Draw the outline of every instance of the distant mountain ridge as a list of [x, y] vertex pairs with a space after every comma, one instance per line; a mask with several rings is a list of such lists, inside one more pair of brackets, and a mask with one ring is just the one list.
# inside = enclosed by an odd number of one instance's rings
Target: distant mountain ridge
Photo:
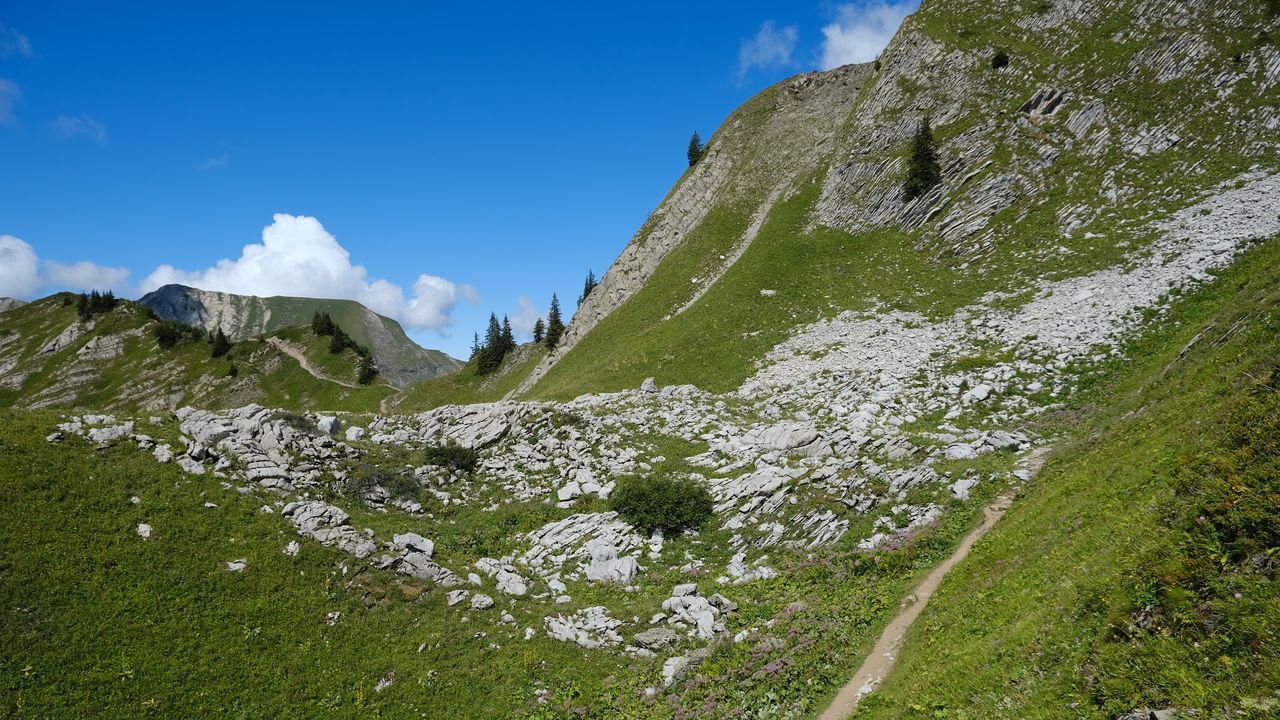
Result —
[[145, 295], [138, 301], [162, 318], [212, 330], [220, 327], [233, 341], [273, 332], [288, 327], [308, 324], [315, 312], [325, 312], [357, 342], [370, 348], [381, 373], [395, 387], [402, 388], [456, 371], [462, 364], [442, 351], [423, 348], [411, 340], [397, 321], [378, 314], [356, 301], [279, 296], [261, 297], [203, 290], [171, 283]]
[[9, 297], [0, 297], [0, 313], [26, 304], [26, 301]]

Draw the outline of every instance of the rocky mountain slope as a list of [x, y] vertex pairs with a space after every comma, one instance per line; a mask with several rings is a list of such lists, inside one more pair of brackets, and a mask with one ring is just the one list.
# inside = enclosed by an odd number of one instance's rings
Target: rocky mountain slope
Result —
[[237, 342], [226, 356], [213, 359], [208, 341], [186, 341], [166, 350], [158, 345], [155, 332], [158, 323], [145, 306], [123, 300], [113, 309], [84, 320], [78, 317], [72, 294], [57, 294], [0, 314], [0, 408], [88, 407], [109, 411], [165, 412], [190, 402], [212, 408], [235, 407], [255, 401], [295, 410], [325, 408], [375, 409], [397, 390], [381, 379], [367, 387], [356, 384], [359, 359], [349, 348], [336, 356], [328, 351], [328, 338], [317, 338], [306, 328], [291, 328]]
[[[718, 389], [737, 387], [794, 325], [875, 308], [925, 312], [938, 318], [993, 291], [1024, 299], [1047, 277], [1079, 276], [1116, 264], [1125, 254], [1140, 253], [1157, 235], [1152, 224], [1255, 168], [1275, 168], [1280, 52], [1269, 37], [1266, 4], [1141, 0], [1029, 0], [1008, 3], [926, 2], [905, 24], [875, 64], [802, 75], [769, 88], [731, 116], [710, 141], [708, 155], [682, 178], [575, 315], [560, 349], [532, 372], [519, 391], [531, 397], [570, 397], [581, 392], [632, 387], [645, 377]], [[900, 192], [909, 138], [927, 115], [939, 140], [944, 182], [930, 193], [904, 205]], [[998, 49], [1008, 52], [1008, 67], [991, 67]], [[724, 354], [749, 360], [730, 364]]]
[[0, 313], [26, 304], [24, 301], [13, 298], [5, 297], [0, 297]]
[[[141, 707], [205, 715], [227, 697], [262, 714], [305, 716], [319, 711], [442, 717], [816, 717], [854, 672], [919, 579], [950, 554], [995, 497], [1013, 498], [1006, 515], [955, 569], [908, 634], [902, 663], [857, 711], [860, 717], [1272, 717], [1280, 684], [1276, 451], [1280, 256], [1280, 55], [1266, 34], [1280, 31], [1266, 4], [1119, 0], [924, 3], [875, 64], [800, 76], [764, 91], [732, 116], [574, 317], [566, 344], [547, 359], [528, 351], [491, 382], [427, 383], [376, 407], [287, 415], [260, 403], [175, 402], [176, 413], [100, 412], [108, 386], [73, 410], [5, 416], [0, 521], [45, 544], [4, 540], [0, 643], [17, 649], [0, 661], [9, 708], [104, 708], [98, 685], [115, 681], [105, 714], [126, 717]], [[612, 502], [620, 486], [655, 479], [684, 479], [710, 494], [711, 516], [693, 533], [644, 532]], [[3, 316], [0, 352], [94, 354], [140, 325], [89, 336], [49, 299]], [[908, 136], [927, 113], [940, 137], [945, 182], [909, 204], [898, 195]], [[183, 669], [201, 662], [218, 699], [195, 692]], [[94, 618], [135, 617], [154, 633], [102, 626]], [[60, 384], [52, 375], [9, 396], [27, 400]], [[412, 410], [509, 391], [519, 399]], [[194, 593], [202, 601], [178, 623], [158, 608], [188, 607]], [[83, 527], [106, 539], [85, 561]], [[86, 604], [50, 603], [68, 588]], [[996, 48], [1008, 49], [1009, 67], [991, 67]]]
[[288, 297], [280, 296], [265, 298], [202, 290], [180, 285], [167, 285], [143, 296], [138, 303], [150, 308], [161, 318], [173, 320], [212, 331], [219, 327], [233, 340], [246, 339], [288, 327], [308, 324], [315, 312], [326, 312], [357, 342], [370, 348], [383, 375], [395, 386], [399, 388], [456, 371], [462, 364], [441, 351], [424, 349], [409, 339], [397, 321], [377, 314], [355, 301]]

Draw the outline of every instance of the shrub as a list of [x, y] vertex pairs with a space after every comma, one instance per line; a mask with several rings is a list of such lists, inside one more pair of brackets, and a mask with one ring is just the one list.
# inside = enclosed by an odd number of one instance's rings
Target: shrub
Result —
[[300, 414], [286, 411], [277, 411], [272, 417], [273, 420], [281, 421], [286, 425], [298, 431], [310, 434], [316, 433], [317, 429], [315, 422]]
[[159, 346], [164, 349], [169, 349], [186, 342], [204, 339], [204, 332], [202, 328], [194, 327], [172, 320], [160, 320], [152, 330]]
[[359, 463], [351, 472], [343, 487], [343, 493], [353, 498], [363, 500], [369, 495], [375, 486], [379, 486], [386, 490], [389, 498], [414, 498], [419, 488], [417, 480], [407, 473], [388, 470], [366, 463]]
[[231, 350], [232, 344], [220, 327], [213, 337], [211, 343], [211, 357], [216, 358], [223, 357]]
[[238, 367], [233, 363], [231, 363], [228, 368], [227, 373], [227, 377], [233, 378], [238, 377]]
[[431, 446], [426, 448], [424, 459], [426, 464], [444, 467], [454, 470], [460, 470], [466, 472], [470, 472], [474, 470], [478, 461], [478, 453], [475, 449], [454, 445], [445, 445], [443, 446]]
[[378, 374], [378, 370], [376, 366], [370, 358], [366, 356], [362, 359], [359, 369], [358, 382], [361, 385], [370, 385], [376, 378]]
[[654, 530], [675, 531], [697, 528], [713, 514], [713, 499], [704, 486], [691, 479], [663, 477], [639, 477], [625, 479], [619, 482], [609, 500], [610, 508], [623, 516], [642, 533], [650, 533]]
[[991, 67], [998, 70], [1008, 66], [1009, 64], [1009, 55], [1005, 50], [999, 49], [993, 54], [991, 61]]

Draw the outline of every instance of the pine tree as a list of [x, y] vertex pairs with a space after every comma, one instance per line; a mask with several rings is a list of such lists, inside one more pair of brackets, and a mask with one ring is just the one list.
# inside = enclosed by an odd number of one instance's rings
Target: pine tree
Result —
[[929, 119], [927, 115], [921, 122], [913, 140], [903, 194], [904, 202], [909, 202], [923, 195], [941, 182], [941, 167], [938, 160], [935, 142], [932, 133]]
[[560, 308], [557, 296], [553, 293], [546, 331], [545, 342], [549, 350], [554, 349], [559, 342], [565, 328], [561, 316]]
[[477, 374], [484, 375], [491, 373], [499, 367], [505, 352], [503, 347], [502, 328], [495, 314], [491, 313], [484, 343], [481, 347], [477, 364]]
[[328, 313], [323, 313], [316, 311], [313, 316], [311, 326], [314, 334], [318, 336], [332, 336], [334, 333], [335, 325]]
[[687, 153], [688, 163], [690, 167], [694, 166], [702, 157], [705, 149], [699, 134], [695, 131], [692, 135], [689, 142]]
[[515, 349], [516, 344], [511, 326], [508, 317], [504, 315], [502, 323], [502, 331], [501, 335], [502, 343], [502, 351], [503, 357], [507, 353]]
[[578, 300], [579, 307], [586, 298], [598, 284], [592, 270], [589, 270], [588, 274], [584, 282], [584, 288]]
[[478, 354], [481, 350], [481, 347], [479, 338], [478, 333], [473, 333], [473, 343], [469, 357], [470, 359], [474, 359]]
[[370, 385], [378, 374], [378, 370], [371, 358], [367, 356], [363, 358], [359, 367], [358, 382], [361, 385]]
[[231, 344], [228, 338], [219, 326], [213, 340], [211, 350], [211, 357], [216, 358], [221, 357], [227, 354], [231, 348]]
[[533, 339], [534, 343], [542, 343], [545, 337], [546, 327], [542, 318], [538, 318], [533, 329]]
[[339, 326], [334, 325], [333, 331], [328, 351], [332, 354], [336, 354], [341, 352], [353, 343], [345, 332]]

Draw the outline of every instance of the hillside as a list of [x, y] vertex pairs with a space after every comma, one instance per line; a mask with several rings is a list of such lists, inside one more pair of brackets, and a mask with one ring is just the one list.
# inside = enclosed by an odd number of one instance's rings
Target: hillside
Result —
[[383, 375], [397, 388], [404, 388], [418, 382], [454, 372], [461, 364], [443, 352], [422, 348], [407, 337], [397, 321], [377, 314], [355, 301], [276, 296], [265, 298], [201, 290], [180, 285], [167, 285], [143, 296], [138, 302], [152, 309], [159, 317], [213, 330], [219, 327], [233, 340], [247, 339], [289, 327], [309, 324], [315, 312], [325, 312], [357, 342], [370, 348]]
[[[297, 329], [237, 342], [226, 356], [213, 359], [207, 341], [187, 341], [167, 350], [159, 347], [154, 333], [157, 322], [146, 307], [123, 300], [111, 311], [81, 322], [70, 294], [59, 294], [30, 303], [0, 314], [0, 407], [86, 407], [104, 411], [165, 412], [189, 403], [211, 408], [237, 407], [253, 401], [296, 410], [377, 410], [382, 399], [396, 391], [382, 380], [367, 388], [356, 385], [358, 359], [350, 349], [335, 357], [328, 352], [328, 341]], [[312, 364], [329, 368], [327, 375], [316, 376], [285, 351], [291, 349], [311, 359]], [[277, 342], [283, 338], [294, 344], [284, 349]]]
[[0, 313], [26, 304], [25, 301], [7, 297], [0, 297]]
[[[709, 143], [708, 155], [681, 179], [575, 314], [561, 347], [520, 388], [529, 397], [568, 398], [583, 392], [635, 388], [644, 377], [720, 391], [736, 388], [793, 327], [853, 311], [897, 309], [942, 318], [996, 290], [1017, 304], [1029, 301], [1043, 280], [1082, 276], [1143, 252], [1156, 236], [1152, 225], [1252, 169], [1276, 168], [1280, 53], [1262, 28], [1276, 28], [1263, 3], [1059, 0], [1023, 2], [926, 2], [905, 24], [875, 64], [802, 75], [769, 88], [731, 115]], [[932, 120], [943, 170], [944, 183], [909, 205], [900, 196], [909, 139], [925, 115]], [[991, 60], [1000, 48], [1008, 52], [1009, 66], [994, 70]]]
[[[877, 654], [885, 664], [865, 685], [852, 685], [854, 718], [1080, 718], [1086, 720], [1274, 718], [1280, 708], [1280, 29], [1275, 3], [1206, 0], [925, 0], [875, 63], [804, 74], [764, 90], [731, 115], [580, 307], [559, 349], [523, 345], [487, 378], [472, 369], [399, 388], [351, 383], [357, 360], [303, 327], [276, 327], [213, 359], [203, 340], [161, 349], [144, 306], [126, 302], [81, 323], [69, 296], [53, 296], [0, 314], [0, 708], [17, 717], [817, 718]], [[942, 184], [905, 203], [901, 195], [909, 139], [927, 116], [940, 146]], [[189, 316], [266, 329], [284, 310], [248, 300], [208, 298]], [[872, 652], [900, 618], [918, 615], [889, 653]]]

